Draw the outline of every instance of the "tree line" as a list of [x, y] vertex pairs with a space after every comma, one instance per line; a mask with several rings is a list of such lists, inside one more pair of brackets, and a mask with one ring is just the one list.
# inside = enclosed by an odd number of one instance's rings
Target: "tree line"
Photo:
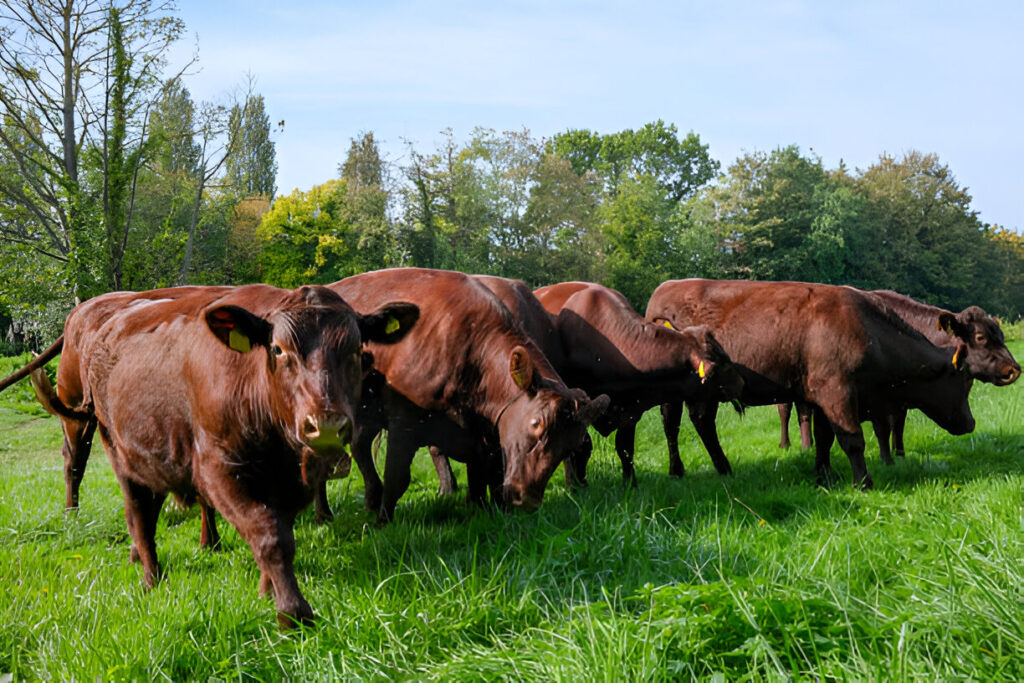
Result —
[[335, 176], [308, 190], [276, 197], [275, 129], [253, 79], [220, 102], [194, 102], [187, 88], [188, 69], [170, 73], [166, 51], [185, 31], [172, 2], [156, 0], [0, 0], [0, 317], [34, 323], [51, 339], [73, 303], [106, 291], [190, 284], [265, 282], [281, 286], [328, 282], [365, 270], [411, 265], [517, 277], [534, 286], [568, 280], [595, 280], [622, 291], [640, 310], [654, 287], [665, 279], [687, 277], [788, 279], [889, 289], [957, 310], [974, 303], [1003, 316], [1024, 316], [1024, 238], [1017, 232], [983, 223], [971, 206], [971, 197], [936, 155], [912, 151], [896, 156], [883, 153], [868, 169], [826, 168], [820, 158], [793, 145], [744, 154], [723, 169], [697, 135], [660, 120], [610, 134], [571, 128], [548, 139], [534, 138], [528, 130], [500, 132], [478, 127], [463, 141], [447, 130], [433, 150], [408, 142], [402, 162], [387, 162], [372, 131], [355, 137]]

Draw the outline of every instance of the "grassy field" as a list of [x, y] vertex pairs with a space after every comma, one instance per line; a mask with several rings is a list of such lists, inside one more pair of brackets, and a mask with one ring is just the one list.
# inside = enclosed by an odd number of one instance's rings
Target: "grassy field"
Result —
[[[317, 628], [286, 636], [277, 632], [272, 603], [257, 596], [258, 573], [248, 548], [227, 524], [220, 522], [226, 549], [217, 553], [199, 550], [199, 512], [166, 506], [156, 538], [167, 579], [153, 591], [143, 591], [139, 565], [130, 565], [120, 491], [98, 443], [82, 487], [81, 510], [64, 513], [60, 423], [42, 413], [23, 386], [0, 397], [0, 679], [262, 679], [627, 680], [711, 677], [726, 680], [777, 678], [1023, 680], [1024, 658], [1024, 381], [1006, 389], [977, 384], [971, 398], [978, 426], [972, 435], [952, 438], [915, 411], [907, 427], [907, 458], [885, 468], [869, 436], [868, 461], [877, 489], [864, 493], [853, 490], [845, 456], [834, 446], [833, 460], [845, 483], [828, 490], [813, 487], [813, 454], [777, 448], [778, 424], [774, 407], [750, 409], [742, 419], [723, 405], [719, 430], [736, 475], [719, 478], [687, 424], [680, 444], [689, 473], [681, 480], [667, 478], [667, 457], [656, 412], [648, 413], [638, 433], [638, 490], [624, 490], [611, 441], [597, 437], [589, 490], [571, 496], [558, 473], [539, 513], [502, 515], [468, 509], [460, 499], [438, 499], [429, 457], [418, 456], [413, 484], [390, 527], [376, 530], [363, 506], [359, 472], [329, 489], [335, 522], [317, 527], [309, 510], [297, 521], [297, 571], [302, 589], [319, 617]], [[1015, 356], [1024, 358], [1024, 342], [1012, 343]]]

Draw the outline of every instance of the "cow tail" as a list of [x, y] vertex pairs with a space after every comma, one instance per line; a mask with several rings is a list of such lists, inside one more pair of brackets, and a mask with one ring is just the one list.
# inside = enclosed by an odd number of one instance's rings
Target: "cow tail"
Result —
[[0, 381], [0, 392], [39, 369], [59, 354], [63, 347], [64, 337], [62, 334], [53, 344], [23, 367], [16, 371], [11, 375]]
[[44, 368], [37, 368], [30, 373], [30, 380], [37, 398], [45, 410], [51, 415], [77, 419], [86, 419], [90, 416], [88, 412], [78, 412], [68, 407], [60, 400]]

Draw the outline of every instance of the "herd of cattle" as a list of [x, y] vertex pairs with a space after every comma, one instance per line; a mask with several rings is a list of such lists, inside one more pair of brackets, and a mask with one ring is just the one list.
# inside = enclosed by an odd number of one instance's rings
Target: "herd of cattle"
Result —
[[[325, 481], [350, 472], [349, 449], [365, 481], [365, 504], [386, 524], [409, 485], [412, 458], [419, 447], [429, 446], [443, 493], [456, 489], [449, 458], [465, 463], [469, 500], [532, 510], [540, 506], [548, 480], [562, 462], [570, 485], [584, 486], [591, 447], [588, 426], [614, 438], [625, 481], [634, 485], [634, 429], [644, 411], [660, 405], [668, 444], [670, 475], [684, 474], [677, 443], [683, 403], [719, 474], [732, 472], [714, 424], [720, 402], [744, 406], [780, 404], [785, 445], [790, 403], [797, 405], [805, 448], [813, 425], [817, 477], [826, 483], [834, 479], [828, 452], [835, 439], [849, 458], [855, 485], [870, 487], [860, 422], [872, 421], [884, 462], [891, 462], [889, 436], [901, 456], [903, 419], [915, 407], [953, 435], [975, 428], [967, 397], [973, 380], [1010, 385], [1022, 372], [1005, 345], [999, 322], [975, 306], [956, 315], [891, 292], [865, 292], [848, 287], [789, 282], [678, 280], [657, 287], [643, 317], [616, 291], [592, 283], [562, 283], [531, 291], [522, 281], [408, 267], [366, 273], [330, 284], [287, 291], [263, 285], [176, 288], [103, 294], [72, 309], [61, 337], [36, 359], [0, 383], [0, 390], [29, 375], [40, 402], [63, 423], [66, 506], [75, 508], [94, 433], [98, 430], [122, 489], [133, 558], [142, 562], [144, 584], [152, 587], [162, 575], [154, 541], [157, 517], [168, 493], [202, 509], [201, 546], [219, 544], [213, 511], [219, 511], [249, 544], [261, 572], [260, 593], [273, 592], [281, 626], [309, 623], [314, 615], [295, 578], [293, 522], [298, 512], [314, 499], [318, 521], [330, 517]], [[373, 465], [372, 442], [385, 429], [388, 435], [383, 481]], [[61, 353], [55, 388], [41, 367]]]

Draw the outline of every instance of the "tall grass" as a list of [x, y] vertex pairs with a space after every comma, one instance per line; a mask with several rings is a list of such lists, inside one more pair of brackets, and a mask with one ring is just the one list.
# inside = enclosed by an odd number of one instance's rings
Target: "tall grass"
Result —
[[336, 520], [318, 527], [307, 512], [297, 521], [297, 574], [319, 620], [316, 628], [287, 636], [276, 631], [272, 603], [257, 597], [258, 573], [246, 543], [223, 521], [224, 552], [200, 551], [198, 510], [165, 509], [156, 537], [167, 580], [150, 592], [143, 589], [138, 565], [130, 565], [120, 491], [98, 444], [83, 483], [81, 510], [64, 513], [60, 424], [19, 400], [0, 404], [0, 670], [20, 678], [101, 679], [314, 678], [488, 680], [578, 680], [826, 678], [1024, 680], [1024, 387], [1023, 383], [1005, 388], [977, 385], [971, 398], [979, 426], [972, 435], [953, 438], [915, 412], [907, 428], [907, 458], [885, 468], [869, 436], [868, 460], [877, 488], [867, 493], [853, 490], [845, 458], [836, 447], [832, 458], [845, 483], [827, 490], [814, 487], [812, 453], [777, 449], [777, 417], [773, 408], [750, 409], [743, 419], [722, 407], [719, 428], [736, 475], [720, 478], [690, 428], [682, 431], [687, 477], [670, 480], [657, 411], [647, 414], [638, 433], [638, 489], [624, 489], [612, 442], [596, 436], [588, 490], [570, 494], [558, 474], [537, 514], [495, 514], [470, 509], [459, 499], [439, 499], [429, 458], [418, 455], [413, 483], [390, 526], [377, 530], [363, 507], [359, 473], [329, 489]]

